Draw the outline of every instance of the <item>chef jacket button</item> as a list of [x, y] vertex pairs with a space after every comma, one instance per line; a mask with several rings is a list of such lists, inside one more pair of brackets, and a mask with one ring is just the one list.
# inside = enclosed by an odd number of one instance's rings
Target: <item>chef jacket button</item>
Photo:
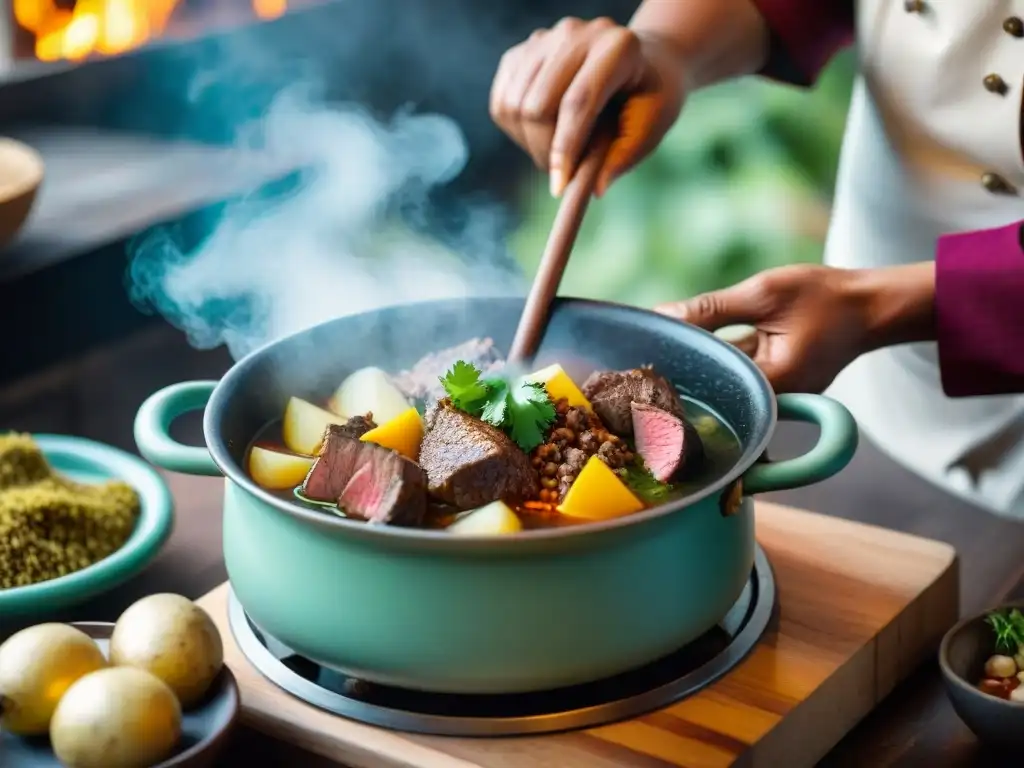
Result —
[[983, 83], [985, 88], [990, 92], [1001, 95], [1005, 95], [1008, 91], [1008, 85], [1002, 77], [995, 73], [984, 76]]
[[905, 0], [904, 5], [906, 12], [911, 13], [923, 13], [926, 9], [926, 3], [922, 0]]
[[1019, 17], [1010, 17], [1003, 21], [1003, 30], [1008, 34], [1018, 38], [1024, 38], [1024, 21]]
[[987, 172], [981, 175], [982, 186], [990, 193], [1004, 195], [1016, 195], [1017, 191], [1008, 181], [999, 175], [991, 172]]

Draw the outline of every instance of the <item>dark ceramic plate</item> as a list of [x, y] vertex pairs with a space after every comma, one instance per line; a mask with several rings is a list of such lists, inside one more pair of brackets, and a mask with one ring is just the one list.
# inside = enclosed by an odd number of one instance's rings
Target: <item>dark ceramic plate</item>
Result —
[[[175, 755], [152, 768], [205, 768], [213, 765], [226, 743], [238, 713], [239, 696], [236, 682], [231, 672], [225, 666], [203, 704], [183, 715], [181, 743]], [[4, 768], [62, 768], [52, 751], [47, 738], [23, 739], [0, 731], [0, 765]], [[95, 638], [105, 654], [114, 625], [109, 623], [76, 623], [72, 625]]]

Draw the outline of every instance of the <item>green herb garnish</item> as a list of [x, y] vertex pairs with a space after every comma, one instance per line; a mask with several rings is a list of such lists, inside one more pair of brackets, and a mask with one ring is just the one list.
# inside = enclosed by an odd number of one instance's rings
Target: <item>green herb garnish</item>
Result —
[[992, 628], [996, 636], [995, 646], [997, 651], [1003, 652], [1009, 655], [1017, 654], [1021, 646], [1024, 646], [1024, 615], [1017, 607], [1006, 611], [993, 611], [986, 616], [985, 620]]
[[490, 394], [488, 385], [480, 376], [480, 371], [472, 365], [458, 360], [441, 380], [442, 385], [454, 405], [459, 409], [477, 416], [486, 404]]
[[626, 467], [625, 480], [630, 489], [643, 501], [649, 504], [654, 504], [663, 500], [673, 489], [672, 485], [658, 481], [643, 464], [642, 459], [636, 457], [631, 465]]
[[471, 364], [459, 360], [441, 379], [442, 386], [455, 407], [504, 431], [527, 454], [545, 441], [546, 435], [556, 416], [555, 408], [543, 384], [519, 379], [513, 383], [497, 378], [482, 378], [479, 370]]
[[330, 502], [311, 499], [305, 495], [301, 486], [297, 486], [293, 491], [293, 495], [300, 501], [306, 504], [328, 508], [339, 514], [344, 515], [344, 512], [340, 508], [336, 502]]

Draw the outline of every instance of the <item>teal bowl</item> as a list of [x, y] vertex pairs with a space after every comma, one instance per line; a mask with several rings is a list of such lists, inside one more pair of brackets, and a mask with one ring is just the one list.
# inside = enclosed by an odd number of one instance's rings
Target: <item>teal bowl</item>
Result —
[[123, 547], [103, 560], [76, 572], [44, 582], [0, 591], [0, 623], [45, 617], [104, 593], [124, 583], [140, 572], [153, 560], [169, 537], [173, 527], [173, 500], [166, 483], [152, 467], [137, 457], [113, 447], [82, 438], [60, 435], [40, 434], [32, 436], [55, 471], [79, 482], [92, 483], [115, 479], [123, 481], [135, 489], [140, 496], [141, 514], [133, 532]]
[[[742, 353], [708, 333], [641, 309], [563, 298], [554, 307], [536, 365], [560, 361], [577, 380], [596, 368], [623, 369], [651, 362], [690, 397], [710, 407], [738, 432], [743, 456], [721, 479], [684, 498], [616, 520], [502, 536], [455, 537], [446, 532], [368, 525], [304, 507], [259, 488], [245, 473], [247, 450], [258, 430], [281, 415], [290, 395], [322, 402], [349, 371], [369, 364], [397, 372], [426, 353], [485, 335], [507, 350], [524, 302], [513, 299], [477, 299], [406, 305], [338, 319], [276, 342], [242, 359], [218, 382], [186, 382], [158, 392], [145, 402], [136, 417], [135, 436], [142, 455], [171, 471], [226, 476], [223, 522], [225, 562], [233, 590], [251, 619], [265, 631], [308, 659], [363, 679], [416, 690], [486, 694], [547, 690], [610, 677], [673, 652], [717, 624], [737, 599], [751, 573], [755, 548], [752, 494], [818, 482], [843, 468], [854, 454], [858, 430], [849, 412], [833, 400], [808, 394], [775, 398], [762, 374]], [[805, 455], [779, 463], [759, 463], [779, 417], [812, 422], [821, 428], [819, 442]], [[169, 425], [179, 414], [204, 408], [205, 447], [183, 446], [169, 437]]]

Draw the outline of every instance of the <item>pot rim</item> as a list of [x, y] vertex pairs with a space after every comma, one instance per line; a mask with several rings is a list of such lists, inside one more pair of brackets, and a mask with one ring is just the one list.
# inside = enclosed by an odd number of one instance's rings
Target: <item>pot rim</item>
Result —
[[[688, 508], [721, 491], [742, 477], [765, 451], [777, 426], [778, 414], [776, 397], [765, 375], [746, 354], [708, 331], [647, 309], [607, 301], [558, 296], [554, 303], [559, 306], [567, 304], [634, 316], [655, 317], [666, 323], [686, 326], [688, 331], [704, 337], [728, 351], [737, 364], [759, 381], [768, 401], [767, 423], [758, 442], [748, 449], [731, 470], [714, 482], [692, 493], [668, 503], [655, 506], [633, 514], [602, 521], [570, 526], [524, 530], [511, 537], [480, 535], [453, 536], [444, 530], [422, 529], [382, 525], [369, 525], [364, 522], [303, 508], [258, 486], [232, 458], [221, 436], [216, 416], [224, 406], [228, 392], [239, 386], [256, 360], [272, 348], [309, 333], [315, 326], [291, 334], [259, 347], [234, 364], [217, 383], [206, 407], [203, 419], [203, 433], [212, 459], [223, 475], [256, 499], [293, 517], [320, 527], [335, 529], [372, 540], [397, 540], [444, 543], [453, 548], [484, 545], [493, 546], [498, 543], [533, 542], [599, 536], [605, 533], [654, 521]], [[404, 308], [434, 307], [450, 299], [403, 303]], [[508, 295], [470, 296], [470, 300], [509, 300]], [[337, 318], [318, 325], [336, 322], [343, 318]], [[384, 307], [364, 314], [388, 310]]]

